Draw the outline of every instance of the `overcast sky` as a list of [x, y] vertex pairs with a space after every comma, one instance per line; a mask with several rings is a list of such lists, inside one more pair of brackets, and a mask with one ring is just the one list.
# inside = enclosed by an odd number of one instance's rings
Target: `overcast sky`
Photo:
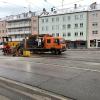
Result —
[[[39, 11], [43, 9], [41, 8], [45, 8], [49, 10], [51, 7], [56, 6], [54, 7], [61, 8], [62, 6], [62, 0], [0, 0], [0, 18], [11, 15], [19, 14], [20, 13], [29, 11], [29, 9], [33, 11]], [[63, 0], [63, 7], [68, 8], [70, 6], [72, 6], [76, 3], [82, 5], [88, 5], [94, 2], [98, 2], [96, 3], [100, 4], [100, 0]]]

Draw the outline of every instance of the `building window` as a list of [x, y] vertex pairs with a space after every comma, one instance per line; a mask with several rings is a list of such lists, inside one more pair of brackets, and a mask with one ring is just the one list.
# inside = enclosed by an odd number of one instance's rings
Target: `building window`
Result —
[[77, 14], [76, 16], [75, 14], [75, 20], [78, 20], [79, 19]]
[[63, 37], [66, 37], [66, 33], [63, 33]]
[[[20, 15], [18, 15], [17, 18], [20, 18]], [[26, 17], [27, 17], [27, 16], [26, 15]]]
[[42, 23], [44, 23], [44, 19], [42, 19]]
[[78, 28], [78, 24], [75, 24], [75, 28]]
[[53, 34], [52, 32], [52, 36], [55, 36], [54, 32]]
[[68, 24], [67, 27], [68, 29], [71, 28], [71, 24]]
[[59, 30], [59, 25], [56, 25], [56, 30]]
[[98, 34], [98, 33], [97, 29], [96, 31], [92, 31], [92, 34]]
[[59, 22], [59, 17], [56, 17], [56, 21]]
[[93, 17], [97, 17], [99, 15], [97, 13], [93, 12], [92, 15]]
[[71, 34], [69, 31], [67, 35], [68, 37], [72, 35]]
[[67, 17], [69, 21], [70, 19], [71, 21], [71, 17], [70, 16]]
[[83, 14], [81, 14], [80, 17], [80, 19], [83, 19]]
[[56, 36], [59, 36], [59, 33], [56, 33]]
[[78, 36], [78, 32], [75, 32], [75, 36]]
[[24, 13], [24, 17], [27, 17], [29, 15], [26, 13]]
[[94, 40], [90, 40], [90, 47], [96, 47], [96, 39], [92, 39]]
[[98, 24], [97, 22], [93, 22], [92, 25], [93, 26], [95, 27], [99, 25]]
[[66, 17], [64, 15], [63, 17], [63, 21], [66, 21]]
[[20, 37], [23, 38], [23, 34], [21, 34]]
[[66, 29], [66, 25], [62, 25], [62, 29]]
[[52, 30], [55, 30], [55, 26], [52, 26]]
[[80, 23], [80, 27], [83, 27], [83, 23]]
[[48, 31], [48, 26], [46, 26], [46, 31]]
[[44, 27], [42, 27], [42, 31], [44, 31]]
[[2, 30], [2, 33], [4, 33], [4, 30]]
[[47, 17], [46, 22], [48, 22], [48, 18]]
[[80, 32], [80, 36], [83, 36], [83, 32]]
[[15, 35], [15, 38], [17, 38], [17, 35]]
[[54, 20], [56, 19], [52, 18], [52, 22], [54, 22]]

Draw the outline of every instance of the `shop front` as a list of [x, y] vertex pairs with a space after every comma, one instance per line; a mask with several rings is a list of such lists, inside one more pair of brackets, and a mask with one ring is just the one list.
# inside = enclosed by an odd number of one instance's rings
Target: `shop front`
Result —
[[67, 44], [68, 49], [80, 49], [87, 48], [87, 42], [85, 41], [66, 41], [66, 46]]

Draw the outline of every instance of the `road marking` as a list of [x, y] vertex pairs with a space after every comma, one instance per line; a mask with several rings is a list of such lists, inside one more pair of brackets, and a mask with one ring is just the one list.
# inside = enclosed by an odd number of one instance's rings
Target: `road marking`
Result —
[[[61, 66], [62, 65], [57, 65], [55, 64], [56, 65], [52, 64], [48, 64], [39, 62], [39, 64], [43, 64], [53, 66], [57, 67], [58, 66], [59, 66], [62, 68], [66, 68], [75, 69], [88, 71], [95, 72], [99, 72], [100, 74], [100, 70], [96, 70], [83, 68], [73, 67], [67, 67], [64, 65], [63, 64], [62, 67]], [[31, 61], [31, 63], [32, 63], [32, 62]], [[36, 62], [35, 61], [35, 63], [36, 63]]]
[[[56, 94], [42, 89], [40, 89], [36, 87], [25, 84], [12, 80], [6, 78], [0, 77], [0, 86], [4, 86], [3, 87], [13, 91], [21, 94], [32, 98], [38, 100], [51, 100], [51, 98], [53, 98], [57, 100], [73, 100], [73, 99], [65, 97], [61, 95]], [[18, 88], [13, 88], [13, 85], [16, 85], [17, 87]], [[33, 93], [27, 92], [29, 89], [29, 91], [33, 91]], [[24, 91], [23, 89], [21, 91], [20, 87], [23, 88], [25, 89]], [[27, 89], [27, 91], [25, 91], [26, 89]], [[6, 85], [7, 84], [9, 85]]]
[[[31, 61], [33, 62], [29, 61], [26, 63], [34, 63], [39, 64], [43, 64], [51, 66], [53, 66], [57, 67], [57, 66], [61, 68], [66, 68], [75, 69], [88, 71], [95, 72], [99, 72], [100, 74], [100, 70], [97, 70], [86, 68], [73, 67], [69, 67], [71, 66], [67, 67], [64, 65], [53, 64], [49, 64], [40, 62], [35, 62]], [[93, 65], [100, 65], [100, 63], [89, 62], [85, 62], [86, 64]], [[20, 61], [26, 62], [26, 60], [20, 59], [21, 60], [17, 59], [15, 60], [18, 62], [22, 62]], [[10, 58], [9, 60], [11, 60]]]

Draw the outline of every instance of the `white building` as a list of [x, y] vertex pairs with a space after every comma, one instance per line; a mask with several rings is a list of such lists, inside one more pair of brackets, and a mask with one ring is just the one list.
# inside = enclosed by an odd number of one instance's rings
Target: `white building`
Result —
[[39, 34], [46, 34], [46, 33], [50, 34], [54, 36], [59, 36], [64, 37], [70, 47], [78, 48], [79, 46], [79, 48], [86, 47], [87, 37], [87, 12], [85, 8], [84, 9], [80, 11], [80, 9], [76, 8], [75, 7], [72, 11], [71, 9], [69, 13], [69, 10], [64, 11], [64, 9], [62, 12], [58, 11], [60, 12], [55, 12], [51, 14], [47, 15], [40, 16], [39, 19]]
[[37, 34], [38, 32], [38, 23], [37, 25], [38, 21], [38, 17], [33, 15], [35, 14], [31, 12], [27, 12], [29, 13], [23, 13], [18, 15], [14, 15], [6, 17], [6, 23], [7, 35], [11, 37], [12, 37], [12, 41], [21, 41], [26, 37], [31, 34]]
[[93, 3], [90, 8], [88, 12], [88, 34], [87, 38], [88, 42], [88, 48], [100, 48], [100, 5], [98, 5], [95, 3]]

